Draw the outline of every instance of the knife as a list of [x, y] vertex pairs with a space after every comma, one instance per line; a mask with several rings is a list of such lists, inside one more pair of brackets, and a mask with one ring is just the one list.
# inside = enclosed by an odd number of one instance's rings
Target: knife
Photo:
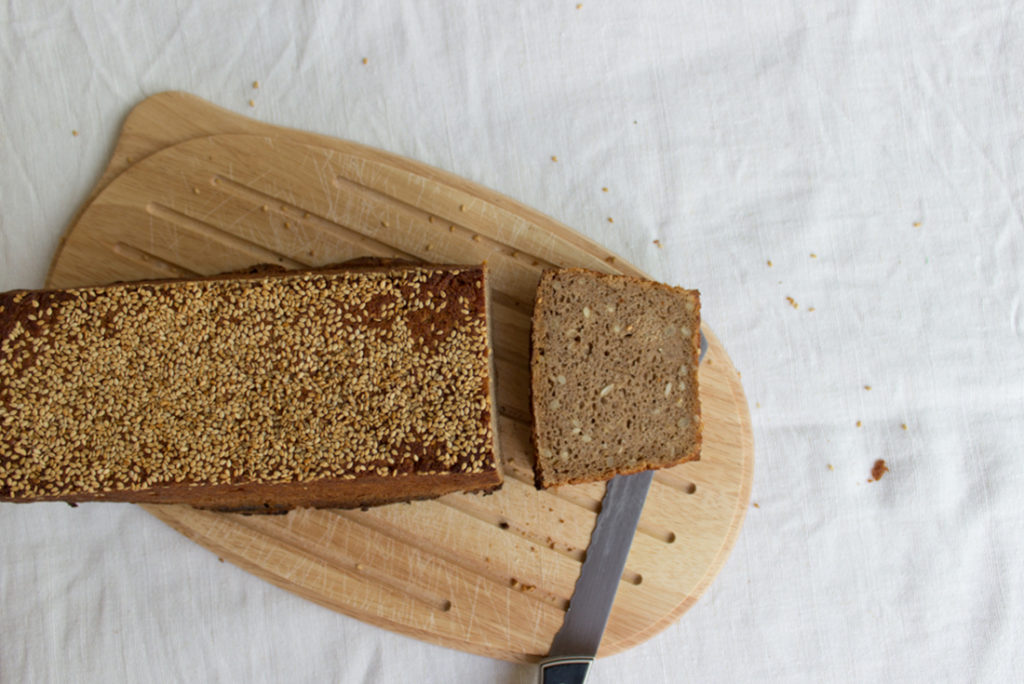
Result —
[[[548, 656], [540, 662], [539, 684], [583, 684], [597, 653], [640, 516], [654, 473], [649, 470], [640, 473], [613, 477], [608, 483], [579, 575], [562, 626], [553, 639]], [[709, 345], [701, 332], [699, 362], [703, 360]]]

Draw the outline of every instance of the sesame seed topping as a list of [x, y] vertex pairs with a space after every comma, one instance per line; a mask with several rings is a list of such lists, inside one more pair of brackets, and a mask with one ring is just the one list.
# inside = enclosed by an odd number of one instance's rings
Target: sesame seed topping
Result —
[[[406, 473], [479, 472], [494, 469], [486, 314], [480, 268], [422, 266], [391, 271], [342, 271], [120, 285], [60, 291], [0, 293], [0, 497], [38, 498], [143, 489], [176, 483], [185, 485], [308, 482], [329, 478], [351, 479], [364, 474], [395, 476]], [[440, 313], [438, 293], [459, 302]]]

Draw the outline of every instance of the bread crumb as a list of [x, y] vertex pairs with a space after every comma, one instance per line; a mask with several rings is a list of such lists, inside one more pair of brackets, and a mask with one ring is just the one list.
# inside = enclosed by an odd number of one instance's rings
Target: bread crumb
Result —
[[913, 227], [919, 227], [923, 224], [922, 223], [921, 221], [916, 221], [914, 222], [913, 223]]
[[266, 212], [270, 211], [268, 205], [265, 204], [261, 206], [261, 211]]
[[809, 312], [813, 312], [816, 310], [815, 307], [808, 307], [807, 311]]
[[834, 471], [834, 469], [833, 465], [829, 463], [827, 466], [830, 471]]
[[481, 236], [479, 235], [474, 235], [472, 239], [473, 239], [474, 242], [481, 242], [482, 240]]
[[615, 257], [613, 256], [609, 256], [604, 259], [609, 265], [613, 265], [615, 262]]
[[248, 105], [251, 107], [255, 107], [255, 103], [253, 99], [249, 99], [248, 101]]
[[798, 303], [790, 296], [786, 296], [786, 300], [794, 309], [798, 309]]
[[259, 89], [260, 85], [259, 81], [258, 80], [254, 80], [252, 84], [252, 88], [255, 89]]
[[905, 431], [908, 430], [908, 427], [906, 423], [901, 423], [901, 429]]
[[857, 420], [856, 423], [856, 427], [860, 428], [861, 426], [862, 428], [862, 422], [861, 420]]
[[661, 247], [662, 249], [662, 244], [659, 239], [655, 239], [654, 241], [653, 239], [653, 244], [660, 249]]
[[75, 137], [78, 137], [79, 133], [77, 129], [73, 129], [72, 131], [72, 135]]
[[583, 4], [581, 3], [577, 3], [575, 7], [578, 11], [579, 10], [583, 7]]
[[864, 385], [864, 389], [867, 391], [871, 391], [872, 390], [872, 386], [870, 385]]
[[381, 220], [380, 223], [381, 226], [387, 228], [391, 227], [390, 226], [389, 222], [385, 220]]
[[752, 505], [756, 508], [760, 508], [759, 504], [757, 502], [753, 502]]
[[368, 62], [368, 58], [364, 57], [363, 57], [361, 61], [363, 65], [366, 65]]
[[430, 251], [433, 249], [433, 245], [428, 243], [429, 244], [425, 245], [424, 251]]
[[552, 162], [558, 162], [558, 158], [556, 155], [552, 155], [550, 158]]
[[772, 267], [773, 265], [772, 261], [770, 259], [766, 261], [768, 267]]
[[291, 227], [291, 226], [290, 222], [286, 221], [285, 221], [283, 225], [285, 229], [290, 229]]
[[869, 479], [868, 482], [876, 481], [880, 480], [885, 473], [890, 471], [889, 470], [884, 459], [877, 459], [873, 465], [871, 472], [872, 479]]
[[608, 187], [602, 187], [601, 190], [606, 193], [609, 191]]
[[612, 217], [608, 217], [607, 220], [610, 223], [614, 223], [614, 219]]
[[459, 209], [461, 212], [465, 212], [466, 210], [466, 205], [464, 204], [460, 204]]
[[[524, 592], [530, 592], [536, 589], [536, 585], [526, 584], [521, 582], [514, 577], [510, 579], [510, 587], [517, 589]], [[536, 551], [535, 547], [531, 547], [531, 550]]]
[[449, 225], [448, 231], [452, 234], [455, 230], [455, 226], [453, 225]]
[[810, 253], [810, 258], [815, 259], [817, 258], [817, 254], [815, 253]]
[[193, 192], [195, 195], [199, 195], [200, 193], [200, 189], [197, 187], [193, 187]]

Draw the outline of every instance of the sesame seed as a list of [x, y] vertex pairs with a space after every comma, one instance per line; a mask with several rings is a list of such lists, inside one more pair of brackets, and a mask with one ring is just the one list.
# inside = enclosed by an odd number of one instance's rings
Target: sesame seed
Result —
[[[32, 295], [32, 329], [16, 321], [0, 345], [0, 484], [0, 497], [61, 497], [135, 490], [176, 483], [309, 482], [327, 477], [350, 479], [367, 472], [389, 477], [404, 472], [478, 472], [495, 469], [490, 413], [487, 338], [481, 271], [469, 267], [424, 267], [391, 272], [340, 272], [122, 285]], [[414, 322], [431, 309], [432, 295], [448, 296], [445, 286], [460, 305], [442, 320], [428, 316], [422, 325]], [[27, 294], [18, 292], [5, 301], [20, 303]], [[429, 443], [428, 460], [416, 450]], [[456, 285], [440, 285], [454, 273]], [[380, 445], [391, 445], [391, 454], [382, 453]]]

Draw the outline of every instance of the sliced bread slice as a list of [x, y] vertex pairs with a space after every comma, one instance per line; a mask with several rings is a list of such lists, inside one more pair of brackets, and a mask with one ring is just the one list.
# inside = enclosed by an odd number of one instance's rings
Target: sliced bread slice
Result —
[[700, 458], [702, 425], [698, 387], [700, 308], [699, 292], [626, 276], [607, 275], [582, 269], [546, 270], [538, 288], [533, 320], [531, 369], [536, 459], [535, 473], [537, 488], [604, 480], [618, 475], [671, 466]]

